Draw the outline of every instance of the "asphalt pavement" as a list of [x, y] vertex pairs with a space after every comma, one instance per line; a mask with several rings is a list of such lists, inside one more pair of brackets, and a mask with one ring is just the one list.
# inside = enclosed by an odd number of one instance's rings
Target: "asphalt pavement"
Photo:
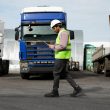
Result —
[[78, 84], [83, 88], [83, 94], [79, 97], [74, 97], [76, 98], [70, 97], [70, 95], [73, 91], [73, 88], [69, 85], [65, 79], [61, 79], [60, 84], [60, 90], [59, 88], [60, 97], [56, 98], [46, 98], [45, 99], [44, 94], [51, 91], [53, 80], [52, 78], [36, 77], [37, 76], [32, 77], [28, 80], [22, 80], [19, 74], [11, 74], [4, 76], [0, 77], [0, 110], [109, 110], [110, 108], [110, 77], [104, 77], [104, 75], [102, 74], [98, 75], [94, 73], [85, 71], [83, 72], [76, 72], [72, 73], [73, 77]]

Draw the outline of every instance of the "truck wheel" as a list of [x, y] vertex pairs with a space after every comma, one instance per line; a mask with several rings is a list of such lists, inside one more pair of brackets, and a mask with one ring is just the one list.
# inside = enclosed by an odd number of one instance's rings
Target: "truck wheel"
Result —
[[107, 71], [104, 73], [106, 77], [110, 77], [110, 71]]
[[2, 59], [0, 59], [0, 77], [3, 73], [2, 72]]
[[107, 78], [108, 77], [110, 76], [110, 70], [108, 66], [109, 64], [110, 66], [108, 58], [105, 58], [105, 63], [104, 70], [104, 74]]
[[9, 61], [7, 60], [3, 60], [2, 65], [2, 70], [3, 74], [8, 74], [9, 72]]
[[110, 70], [107, 70], [105, 66], [104, 69], [104, 74], [106, 77], [110, 77]]
[[0, 76], [3, 74], [2, 69], [2, 65], [0, 63]]
[[22, 79], [29, 79], [29, 74], [25, 73], [20, 73]]

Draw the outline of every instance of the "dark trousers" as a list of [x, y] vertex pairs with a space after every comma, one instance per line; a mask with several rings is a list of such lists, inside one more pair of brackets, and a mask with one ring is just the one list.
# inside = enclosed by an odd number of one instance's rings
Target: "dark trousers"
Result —
[[67, 64], [68, 60], [66, 59], [56, 59], [55, 62], [53, 74], [54, 78], [53, 91], [58, 91], [59, 85], [60, 76], [63, 75], [67, 76], [66, 77], [66, 79], [69, 83], [74, 89], [78, 86], [74, 80], [73, 79], [70, 73], [71, 72], [68, 72], [67, 68]]

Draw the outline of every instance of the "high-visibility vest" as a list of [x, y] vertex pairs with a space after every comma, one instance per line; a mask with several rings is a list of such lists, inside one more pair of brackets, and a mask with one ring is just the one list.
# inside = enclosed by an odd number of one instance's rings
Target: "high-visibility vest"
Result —
[[[70, 59], [71, 55], [71, 46], [70, 39], [70, 35], [68, 34], [68, 41], [67, 46], [65, 50], [57, 51], [55, 51], [55, 58], [58, 59]], [[64, 29], [62, 29], [58, 34], [58, 35], [56, 39], [56, 45], [59, 45], [60, 43], [60, 34], [63, 32], [67, 32], [68, 33], [68, 31]]]

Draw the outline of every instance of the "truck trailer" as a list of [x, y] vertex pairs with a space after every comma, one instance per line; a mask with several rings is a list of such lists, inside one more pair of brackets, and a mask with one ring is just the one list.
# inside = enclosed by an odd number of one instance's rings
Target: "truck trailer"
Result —
[[102, 44], [100, 47], [96, 49], [97, 50], [93, 53], [92, 57], [93, 61], [93, 68], [94, 72], [99, 73], [104, 73], [106, 77], [109, 76], [110, 76], [110, 46], [108, 47], [104, 47]]
[[4, 22], [0, 20], [0, 76], [6, 74], [8, 74], [9, 68], [9, 60], [6, 58], [4, 58]]

